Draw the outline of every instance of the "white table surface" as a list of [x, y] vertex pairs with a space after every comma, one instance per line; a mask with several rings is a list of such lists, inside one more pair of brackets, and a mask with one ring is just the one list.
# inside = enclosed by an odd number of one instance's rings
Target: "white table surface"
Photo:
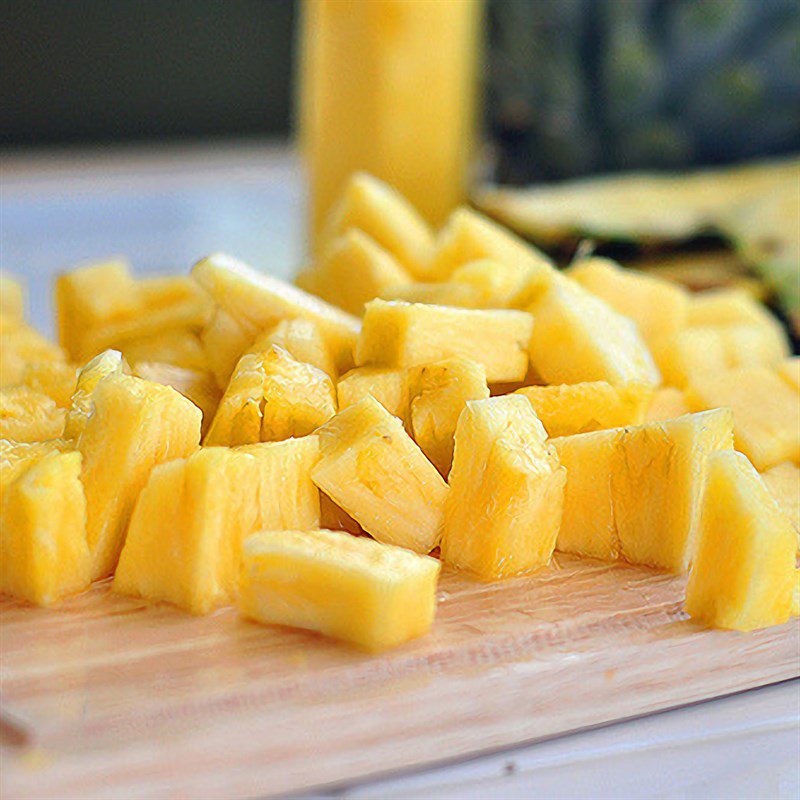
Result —
[[[302, 261], [302, 182], [296, 163], [282, 146], [251, 142], [83, 150], [54, 150], [3, 157], [0, 191], [0, 268], [22, 275], [29, 284], [32, 321], [46, 333], [52, 333], [50, 286], [54, 273], [77, 264], [116, 255], [127, 256], [138, 273], [186, 272], [192, 263], [209, 252], [223, 250], [278, 276], [290, 277]], [[800, 681], [796, 680], [684, 708], [412, 774], [341, 787], [313, 798], [454, 798], [660, 798], [696, 800], [775, 798], [790, 800], [800, 799]]]

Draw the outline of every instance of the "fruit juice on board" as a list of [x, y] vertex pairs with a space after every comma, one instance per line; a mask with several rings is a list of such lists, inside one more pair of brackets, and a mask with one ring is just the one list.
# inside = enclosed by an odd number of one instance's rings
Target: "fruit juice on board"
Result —
[[440, 225], [448, 213], [466, 198], [468, 169], [474, 142], [476, 83], [483, 0], [305, 0], [303, 8], [299, 110], [301, 144], [309, 181], [309, 220], [312, 239], [318, 236], [325, 215], [353, 171], [364, 170], [392, 184], [414, 204], [432, 225]]

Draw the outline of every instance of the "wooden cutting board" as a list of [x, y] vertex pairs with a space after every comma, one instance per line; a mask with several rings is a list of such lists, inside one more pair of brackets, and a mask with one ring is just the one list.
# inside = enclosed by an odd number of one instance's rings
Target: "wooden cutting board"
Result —
[[307, 633], [261, 626], [239, 619], [231, 609], [203, 619], [109, 594], [106, 584], [53, 610], [33, 609], [7, 600], [0, 604], [0, 655], [2, 702], [1, 788], [3, 798], [259, 797], [329, 785], [517, 744], [799, 676], [800, 631], [797, 622], [751, 634], [704, 630], [689, 622], [682, 611], [684, 580], [625, 565], [611, 565], [559, 556], [552, 567], [533, 576], [487, 585], [446, 573], [440, 584], [438, 616], [432, 634], [383, 656], [371, 657]]

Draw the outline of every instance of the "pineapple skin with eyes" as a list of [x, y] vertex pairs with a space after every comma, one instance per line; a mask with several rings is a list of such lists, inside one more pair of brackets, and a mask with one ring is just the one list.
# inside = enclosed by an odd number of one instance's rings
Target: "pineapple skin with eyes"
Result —
[[447, 494], [447, 485], [439, 473], [405, 431], [401, 421], [390, 414], [377, 400], [370, 396], [340, 412], [319, 429], [321, 458], [312, 471], [312, 478], [318, 487], [378, 541], [403, 547], [422, 553], [428, 553], [439, 543], [444, 501]]
[[24, 386], [16, 386], [0, 391], [0, 438], [18, 442], [38, 442], [60, 437], [64, 430], [66, 414], [64, 408], [59, 408], [53, 399], [47, 395]]
[[200, 443], [201, 411], [172, 388], [122, 374], [110, 374], [99, 382], [93, 394], [93, 411], [76, 443], [76, 448], [83, 456], [82, 480], [85, 488], [87, 508], [87, 538], [92, 554], [92, 579], [105, 578], [114, 571], [135, 502], [151, 471], [158, 464], [192, 454]]
[[81, 458], [80, 453], [67, 451], [61, 442], [50, 442], [32, 446], [4, 444], [0, 456], [0, 592], [38, 605], [51, 606], [67, 596], [85, 589], [91, 581], [91, 557], [86, 538], [86, 511], [84, 491], [80, 480]]
[[507, 396], [467, 402], [456, 427], [454, 460], [450, 476], [450, 489], [446, 502], [441, 551], [444, 561], [483, 580], [494, 580], [515, 575], [549, 563], [556, 541], [562, 514], [566, 470], [560, 466], [556, 453], [546, 440], [546, 432], [530, 405], [523, 397]]
[[409, 397], [406, 371], [402, 369], [378, 367], [357, 367], [342, 376], [337, 384], [338, 410], [342, 410], [371, 395], [386, 408], [389, 413], [405, 422], [409, 415]]
[[459, 356], [483, 365], [490, 383], [523, 380], [529, 367], [527, 350], [534, 322], [529, 313], [510, 310], [476, 310], [378, 300], [367, 303], [361, 334], [356, 347], [356, 362], [358, 366], [370, 365], [401, 368], [408, 368]]
[[484, 366], [463, 358], [451, 358], [408, 370], [408, 393], [411, 398], [409, 420], [409, 428], [412, 436], [423, 452], [446, 479], [452, 465], [455, 430], [460, 415], [467, 401], [489, 398], [489, 391]]
[[515, 392], [529, 401], [550, 437], [560, 437], [585, 432], [641, 423], [653, 392], [651, 386], [636, 384], [616, 387], [604, 381], [570, 384], [523, 387]]
[[298, 627], [341, 639], [369, 652], [380, 652], [422, 635], [430, 629], [435, 614], [436, 587], [441, 565], [436, 559], [341, 532], [320, 530], [268, 532], [258, 533], [245, 540], [237, 603], [242, 615], [260, 622]]
[[686, 609], [692, 618], [713, 627], [746, 631], [781, 624], [791, 618], [797, 573], [795, 567], [796, 538], [788, 521], [780, 510], [753, 466], [743, 454], [733, 451], [713, 454], [709, 461], [709, 475], [703, 510], [698, 551], [687, 588]]

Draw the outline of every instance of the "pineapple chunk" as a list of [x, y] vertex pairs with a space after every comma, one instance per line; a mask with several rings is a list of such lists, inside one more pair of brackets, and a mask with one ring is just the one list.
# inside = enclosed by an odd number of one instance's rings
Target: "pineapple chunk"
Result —
[[645, 416], [646, 422], [672, 419], [691, 412], [684, 392], [674, 387], [664, 387], [654, 392]]
[[365, 173], [356, 173], [350, 179], [340, 199], [330, 213], [320, 241], [320, 253], [324, 254], [332, 246], [332, 242], [352, 228], [360, 230], [396, 259], [412, 276], [421, 277], [426, 274], [433, 248], [433, 236], [430, 229], [412, 205], [390, 186]]
[[121, 354], [114, 350], [108, 350], [92, 358], [85, 366], [78, 371], [76, 386], [67, 415], [64, 430], [64, 437], [75, 442], [85, 428], [89, 417], [93, 409], [93, 395], [98, 385], [102, 379], [111, 374], [122, 374], [127, 371], [126, 366]]
[[25, 295], [23, 284], [17, 279], [8, 274], [0, 273], [0, 315], [5, 318], [15, 320], [22, 322], [25, 317]]
[[326, 529], [347, 531], [357, 535], [363, 534], [363, 530], [357, 521], [355, 520], [327, 496], [323, 492], [319, 492], [320, 506], [320, 527]]
[[487, 259], [499, 262], [516, 271], [519, 285], [545, 287], [556, 273], [549, 259], [539, 251], [506, 229], [480, 214], [467, 208], [460, 208], [452, 213], [437, 239], [435, 253], [425, 280], [442, 281], [449, 280], [456, 269], [470, 262]]
[[14, 319], [0, 317], [0, 389], [23, 383], [26, 369], [31, 363], [54, 362], [64, 363], [66, 359], [64, 352], [58, 347], [25, 323]]
[[247, 353], [264, 353], [273, 345], [281, 347], [297, 360], [311, 365], [324, 372], [335, 382], [338, 374], [335, 363], [325, 340], [317, 324], [310, 320], [299, 318], [284, 320], [271, 329], [257, 336]]
[[800, 357], [796, 356], [784, 359], [778, 367], [778, 374], [790, 384], [796, 391], [800, 392]]
[[54, 400], [46, 395], [23, 386], [19, 386], [0, 391], [0, 439], [6, 439], [18, 442], [36, 442], [60, 437], [64, 431], [65, 411], [57, 406]]
[[76, 387], [77, 372], [75, 366], [59, 361], [44, 361], [26, 364], [22, 376], [22, 385], [32, 390], [48, 396], [61, 408], [67, 408], [71, 403], [71, 399]]
[[48, 443], [31, 447], [5, 445], [0, 456], [0, 587], [0, 592], [40, 605], [51, 606], [66, 596], [86, 588], [90, 582], [91, 558], [86, 538], [86, 513], [84, 491], [80, 481], [81, 457], [78, 452], [64, 452], [58, 444]]
[[781, 510], [790, 522], [798, 537], [798, 550], [800, 550], [800, 469], [792, 463], [785, 462], [768, 469], [760, 475]]
[[379, 299], [390, 301], [394, 300], [409, 303], [476, 309], [483, 307], [484, 294], [474, 286], [463, 283], [449, 282], [433, 283], [413, 282], [393, 286], [379, 293]]
[[[215, 254], [197, 263], [191, 274], [209, 294], [225, 314], [221, 321], [212, 318], [211, 324], [221, 328], [214, 337], [204, 337], [204, 346], [211, 357], [212, 346], [222, 340], [226, 349], [225, 356], [213, 359], [212, 366], [219, 379], [227, 365], [227, 378], [239, 357], [258, 334], [274, 326], [282, 320], [300, 317], [315, 322], [327, 342], [338, 371], [342, 373], [353, 366], [353, 350], [361, 325], [357, 318], [285, 282], [254, 270], [246, 265], [224, 254]], [[235, 335], [233, 345], [228, 341], [232, 328]], [[233, 353], [241, 340], [240, 336], [245, 339], [238, 352]]]
[[351, 516], [377, 540], [406, 547], [421, 553], [428, 553], [439, 543], [443, 506], [448, 487], [438, 472], [404, 430], [401, 421], [393, 416], [373, 397], [369, 396], [341, 411], [318, 430], [322, 456], [312, 472], [312, 478], [318, 487]]
[[408, 394], [411, 399], [409, 419], [412, 436], [423, 452], [445, 478], [449, 472], [453, 457], [454, 437], [458, 419], [468, 400], [488, 399], [489, 391], [486, 380], [486, 372], [483, 366], [463, 358], [452, 358], [410, 369], [408, 377]]
[[315, 367], [296, 360], [280, 347], [273, 345], [264, 353], [242, 355], [218, 407], [203, 444], [209, 445], [238, 445], [267, 441], [278, 441], [295, 436], [303, 436], [312, 432], [336, 413], [336, 392], [328, 375]]
[[695, 410], [726, 406], [733, 409], [736, 448], [742, 452], [762, 471], [783, 461], [800, 461], [800, 394], [779, 377], [773, 370], [766, 367], [751, 367], [695, 376], [687, 395], [690, 406]]
[[220, 308], [216, 308], [210, 321], [199, 334], [208, 365], [215, 377], [218, 387], [224, 390], [240, 357], [246, 353], [253, 341], [253, 337], [250, 327], [246, 330], [228, 314]]
[[612, 308], [635, 322], [645, 342], [651, 344], [662, 336], [674, 333], [686, 325], [690, 300], [688, 292], [675, 284], [653, 276], [622, 268], [614, 262], [603, 258], [592, 258], [578, 263], [568, 270], [568, 275], [585, 289], [606, 302]]
[[558, 437], [597, 430], [642, 423], [652, 392], [651, 387], [639, 384], [616, 387], [604, 381], [546, 386], [528, 386], [515, 391], [528, 399], [550, 437]]
[[432, 625], [436, 603], [436, 588], [440, 565], [436, 559], [341, 532], [321, 530], [259, 533], [244, 540], [238, 606], [243, 615], [263, 623], [284, 625], [315, 631], [344, 640], [371, 652], [382, 651], [424, 634]]
[[546, 443], [546, 433], [531, 406], [523, 397], [507, 396], [467, 402], [456, 427], [454, 460], [450, 476], [450, 491], [446, 500], [441, 552], [445, 561], [484, 580], [503, 578], [545, 565], [550, 561], [561, 520], [566, 470], [560, 467], [555, 451]]
[[197, 371], [208, 370], [208, 362], [198, 334], [187, 329], [177, 329], [147, 336], [120, 344], [120, 350], [129, 363], [148, 362], [162, 363]]
[[93, 409], [77, 442], [77, 448], [83, 456], [82, 480], [85, 488], [87, 507], [87, 537], [92, 555], [92, 579], [105, 578], [114, 571], [134, 504], [153, 467], [163, 462], [187, 456], [199, 446], [201, 412], [189, 401], [171, 388], [120, 373], [111, 373], [98, 383], [92, 395]]
[[530, 308], [534, 316], [533, 332], [530, 341], [530, 359], [532, 367], [548, 383], [576, 383], [592, 381], [606, 381], [615, 385], [638, 383], [654, 386], [660, 383], [660, 376], [650, 354], [633, 322], [613, 310], [604, 302], [573, 281], [559, 277]]
[[493, 259], [480, 259], [463, 264], [453, 271], [449, 279], [453, 284], [471, 287], [480, 296], [480, 308], [510, 308], [522, 288], [523, 282], [527, 287], [528, 272], [521, 281], [520, 272], [516, 265]]
[[746, 631], [781, 624], [791, 617], [796, 578], [795, 563], [796, 539], [789, 524], [757, 473], [744, 455], [731, 451], [714, 454], [711, 458], [697, 555], [687, 589], [686, 609], [692, 618], [709, 626]]
[[405, 370], [379, 367], [357, 367], [342, 376], [337, 385], [338, 406], [341, 411], [368, 396], [372, 396], [392, 414], [405, 422], [409, 415], [409, 401], [408, 384]]
[[356, 363], [360, 366], [369, 365], [405, 368], [418, 366], [458, 355], [484, 366], [489, 382], [502, 382], [524, 379], [528, 365], [527, 349], [534, 321], [526, 312], [503, 310], [472, 310], [375, 300], [367, 304], [362, 330], [356, 348]]
[[301, 274], [296, 282], [300, 286], [352, 314], [359, 316], [363, 314], [365, 303], [379, 295], [383, 291], [410, 281], [410, 274], [396, 261], [394, 257], [359, 229], [350, 229], [329, 244], [314, 267]]

